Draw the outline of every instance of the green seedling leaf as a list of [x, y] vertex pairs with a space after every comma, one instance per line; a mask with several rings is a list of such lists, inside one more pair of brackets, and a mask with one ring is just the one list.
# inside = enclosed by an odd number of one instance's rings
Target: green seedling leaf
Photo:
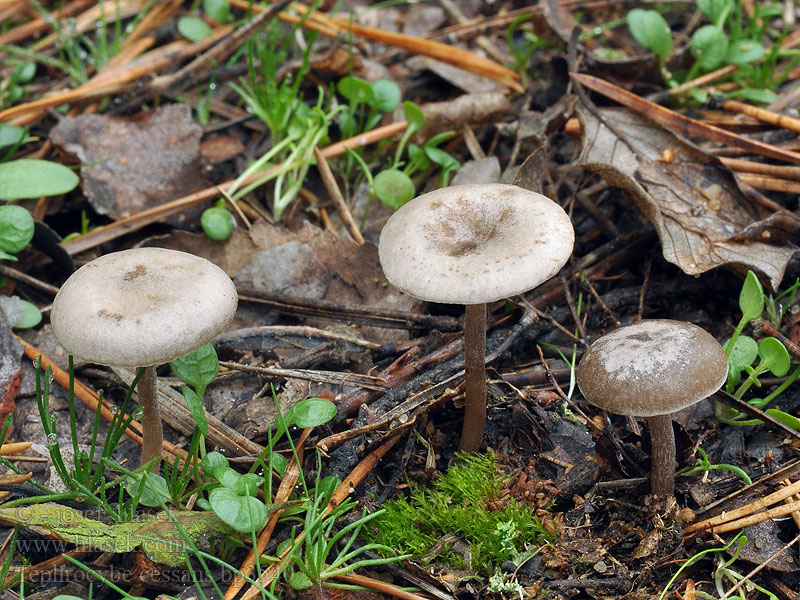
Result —
[[67, 594], [60, 594], [58, 595], [53, 597], [53, 600], [84, 600], [83, 598]]
[[761, 59], [766, 53], [764, 47], [756, 40], [738, 40], [730, 44], [726, 60], [727, 63], [741, 66]]
[[749, 322], [761, 316], [764, 309], [764, 292], [759, 280], [753, 272], [748, 270], [739, 298], [739, 306], [744, 319]]
[[178, 20], [177, 27], [179, 33], [188, 40], [192, 42], [200, 41], [212, 35], [212, 28], [202, 19], [195, 16], [183, 16]]
[[275, 472], [282, 477], [288, 464], [287, 459], [281, 454], [276, 453], [272, 453], [271, 458], [272, 467]]
[[18, 84], [24, 84], [30, 82], [35, 76], [37, 68], [35, 62], [27, 62], [19, 65], [13, 70], [11, 78], [13, 83]]
[[338, 92], [353, 105], [364, 104], [368, 104], [372, 103], [374, 95], [373, 88], [367, 81], [359, 77], [351, 76], [347, 76], [338, 81], [337, 87]]
[[753, 88], [741, 88], [727, 94], [728, 97], [733, 98], [744, 98], [744, 99], [754, 103], [765, 104], [769, 104], [776, 101], [779, 97], [776, 93], [769, 89]]
[[189, 408], [196, 425], [200, 433], [206, 437], [208, 434], [208, 423], [203, 404], [203, 399], [195, 393], [192, 389], [187, 386], [182, 386], [181, 390], [185, 400]]
[[22, 316], [13, 326], [14, 329], [28, 329], [37, 326], [42, 320], [42, 315], [37, 306], [26, 300], [20, 299], [22, 307]]
[[23, 96], [23, 90], [18, 84], [10, 83], [6, 89], [5, 99], [5, 103], [9, 105], [13, 104]]
[[264, 478], [254, 473], [247, 473], [240, 476], [239, 480], [233, 488], [235, 492], [241, 496], [257, 496], [257, 492], [260, 485], [264, 484]]
[[660, 13], [654, 10], [632, 9], [626, 16], [627, 25], [632, 35], [639, 44], [651, 51], [658, 57], [661, 63], [665, 62], [672, 50], [672, 37], [670, 28]]
[[186, 383], [194, 387], [198, 396], [202, 397], [206, 388], [217, 376], [219, 369], [219, 364], [216, 352], [211, 344], [207, 344], [186, 355], [174, 360], [170, 364], [173, 374]]
[[330, 421], [336, 416], [337, 412], [336, 405], [327, 400], [320, 398], [307, 398], [294, 405], [289, 411], [286, 417], [287, 422], [292, 423], [301, 428], [308, 428], [320, 426]]
[[[169, 490], [165, 480], [162, 476], [151, 473], [144, 473], [137, 479], [127, 478], [125, 482], [125, 487], [129, 494], [134, 497], [139, 493], [139, 504], [149, 507], [157, 507], [170, 498]], [[144, 489], [141, 489], [144, 482]]]
[[[751, 365], [758, 355], [758, 343], [751, 337], [742, 335], [738, 337], [729, 353], [728, 358], [729, 365], [740, 370], [743, 366]], [[722, 347], [728, 352], [729, 340]]]
[[776, 377], [781, 377], [787, 374], [791, 365], [791, 359], [787, 350], [779, 340], [773, 337], [768, 337], [761, 340], [758, 348], [758, 352], [761, 362], [757, 369], [762, 372], [767, 369]]
[[27, 137], [27, 130], [16, 126], [4, 123], [0, 123], [0, 148], [7, 148], [24, 142]]
[[289, 578], [288, 582], [291, 587], [296, 590], [303, 590], [308, 589], [312, 587], [313, 583], [309, 577], [300, 571], [296, 571]]
[[201, 225], [204, 232], [209, 238], [215, 241], [223, 241], [229, 238], [233, 231], [235, 224], [233, 216], [227, 209], [219, 207], [212, 207], [207, 209], [202, 213], [201, 220]]
[[699, 10], [709, 17], [712, 22], [717, 25], [721, 25], [722, 19], [723, 21], [730, 8], [730, 0], [697, 0], [697, 6]]
[[215, 514], [225, 523], [236, 531], [243, 533], [257, 532], [265, 525], [267, 518], [267, 510], [263, 502], [251, 496], [240, 496], [233, 490], [226, 487], [213, 489], [209, 495], [209, 502]]
[[375, 110], [386, 113], [395, 110], [400, 103], [402, 96], [400, 88], [393, 81], [382, 79], [371, 82], [371, 86], [373, 95], [372, 106]]
[[705, 71], [715, 70], [723, 65], [728, 53], [729, 42], [727, 37], [723, 31], [718, 27], [714, 25], [706, 25], [696, 30], [691, 39], [690, 46], [692, 52], [700, 68]]
[[[34, 221], [32, 216], [25, 208], [15, 205], [5, 205], [0, 207], [0, 248], [3, 252], [8, 253], [4, 258], [17, 253], [24, 249], [30, 242], [33, 236], [34, 230]], [[11, 259], [16, 260], [12, 255]]]
[[69, 192], [79, 184], [79, 177], [71, 170], [60, 164], [48, 161], [28, 159], [20, 159], [0, 164], [0, 199], [11, 200], [57, 195]]
[[219, 483], [223, 486], [235, 491], [235, 489], [242, 475], [230, 467], [217, 470], [215, 473], [215, 477]]
[[214, 451], [206, 454], [205, 458], [202, 461], [202, 470], [205, 476], [219, 479], [216, 474], [216, 473], [221, 470], [229, 467], [229, 462], [225, 456], [218, 452]]
[[778, 409], [773, 409], [771, 408], [764, 411], [765, 413], [779, 421], [784, 424], [800, 432], [800, 420], [793, 416]]
[[415, 192], [415, 187], [410, 177], [404, 173], [393, 168], [382, 171], [375, 176], [374, 181], [374, 190], [376, 195], [382, 203], [394, 210], [398, 209], [404, 204], [414, 198]]
[[230, 10], [227, 0], [204, 0], [203, 7], [204, 12], [210, 17], [219, 23], [228, 23], [233, 20], [233, 16]]
[[407, 132], [414, 133], [421, 130], [425, 124], [425, 118], [421, 109], [414, 103], [410, 101], [403, 101], [403, 107], [404, 115], [407, 122]]

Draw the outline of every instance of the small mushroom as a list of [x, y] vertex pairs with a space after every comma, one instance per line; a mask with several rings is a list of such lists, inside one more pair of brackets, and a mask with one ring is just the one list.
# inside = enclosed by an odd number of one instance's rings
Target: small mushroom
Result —
[[486, 303], [523, 293], [539, 285], [557, 273], [572, 253], [574, 234], [569, 218], [560, 206], [543, 195], [513, 185], [483, 184], [448, 187], [422, 195], [404, 205], [389, 218], [380, 236], [379, 257], [386, 278], [401, 291], [426, 301], [465, 305], [465, 416], [459, 450], [478, 451], [483, 435], [486, 410], [485, 364]]
[[156, 392], [156, 366], [188, 353], [207, 343], [228, 326], [235, 314], [238, 300], [234, 284], [220, 268], [205, 259], [183, 252], [158, 248], [139, 248], [107, 254], [88, 263], [75, 272], [60, 289], [54, 301], [50, 317], [55, 336], [67, 352], [87, 361], [105, 365], [145, 368], [137, 386], [139, 404], [143, 409], [143, 439], [141, 465], [161, 455], [163, 433]]
[[618, 329], [597, 339], [585, 353], [577, 369], [577, 384], [588, 402], [611, 413], [647, 418], [651, 439], [651, 490], [654, 495], [669, 495], [674, 491], [675, 445], [671, 414], [706, 398], [721, 388], [727, 378], [728, 364], [724, 350], [714, 337], [695, 324], [665, 319], [641, 321]]

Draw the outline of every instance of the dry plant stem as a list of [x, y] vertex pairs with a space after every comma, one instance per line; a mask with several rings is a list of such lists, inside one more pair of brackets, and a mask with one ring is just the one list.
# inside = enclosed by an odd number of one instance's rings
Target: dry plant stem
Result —
[[605, 80], [582, 73], [570, 73], [572, 79], [584, 86], [624, 105], [638, 113], [643, 115], [682, 135], [695, 136], [744, 149], [753, 153], [800, 165], [800, 153], [785, 150], [779, 147], [747, 138], [687, 117], [646, 100]]
[[315, 146], [313, 150], [314, 154], [321, 177], [331, 199], [336, 207], [337, 211], [349, 234], [359, 245], [363, 245], [365, 241], [346, 203], [328, 163], [319, 148]]
[[675, 465], [675, 443], [671, 416], [668, 414], [652, 416], [647, 419], [651, 437], [651, 490], [654, 495], [665, 496], [673, 493], [674, 489]]
[[[687, 526], [683, 531], [688, 534], [707, 529], [713, 528], [717, 531], [716, 526], [733, 521], [737, 521], [762, 509], [800, 492], [800, 481], [796, 481], [790, 485], [784, 487], [764, 497], [758, 499], [746, 505], [723, 513], [719, 515]], [[788, 515], [799, 507], [796, 507], [783, 513]], [[781, 508], [791, 507], [792, 506], [788, 504]], [[766, 514], [770, 511], [766, 511], [757, 516]], [[796, 504], [800, 505], [800, 501]]]
[[482, 304], [466, 305], [464, 340], [465, 362], [465, 408], [463, 429], [459, 447], [459, 451], [473, 452], [479, 449], [483, 437], [486, 414], [486, 384], [485, 359], [486, 337], [486, 305]]
[[[144, 368], [144, 372], [137, 385], [138, 402], [143, 409], [142, 423], [143, 437], [140, 465], [144, 465], [156, 457], [160, 458], [163, 441], [163, 429], [157, 395], [157, 383], [156, 366], [149, 366]], [[160, 461], [156, 461], [151, 468], [154, 472], [158, 471]]]

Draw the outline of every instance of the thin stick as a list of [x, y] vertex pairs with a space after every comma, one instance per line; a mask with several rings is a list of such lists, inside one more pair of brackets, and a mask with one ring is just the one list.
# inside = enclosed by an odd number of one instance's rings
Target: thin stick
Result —
[[365, 240], [353, 218], [327, 161], [319, 148], [315, 146], [313, 150], [322, 180], [331, 199], [334, 203], [341, 219], [351, 237], [360, 245], [364, 244]]
[[800, 165], [800, 153], [785, 150], [776, 146], [753, 140], [744, 137], [684, 116], [680, 114], [648, 101], [626, 90], [597, 77], [580, 73], [570, 73], [571, 77], [579, 83], [640, 113], [672, 130], [676, 130], [682, 134], [701, 137], [732, 145], [757, 154]]
[[[797, 481], [766, 496], [744, 506], [730, 511], [724, 512], [720, 515], [687, 526], [683, 531], [687, 534], [706, 529], [750, 515], [766, 507], [781, 501], [788, 497], [800, 492], [800, 481]], [[794, 510], [800, 509], [800, 503], [796, 503], [799, 505]], [[788, 514], [793, 511], [790, 511], [783, 514]]]

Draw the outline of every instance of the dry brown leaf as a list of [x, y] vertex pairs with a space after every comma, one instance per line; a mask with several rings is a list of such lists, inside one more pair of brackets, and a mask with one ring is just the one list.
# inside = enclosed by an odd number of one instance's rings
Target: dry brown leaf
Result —
[[191, 118], [191, 107], [175, 103], [132, 118], [98, 115], [83, 115], [63, 118], [51, 132], [50, 137], [55, 144], [87, 165], [81, 169], [83, 190], [95, 210], [117, 220], [176, 198], [190, 194], [209, 186], [202, 176], [199, 153], [202, 128]]
[[629, 192], [635, 203], [655, 227], [661, 242], [664, 257], [688, 274], [695, 275], [723, 265], [750, 268], [767, 278], [774, 289], [778, 287], [793, 249], [787, 244], [773, 245], [757, 241], [743, 240], [738, 236], [757, 219], [756, 213], [739, 188], [731, 172], [715, 158], [643, 117], [624, 108], [609, 108], [600, 110], [601, 117], [614, 128], [614, 132], [587, 110], [580, 108], [578, 112], [583, 126], [583, 146], [581, 161], [587, 168], [598, 173], [608, 182]]

